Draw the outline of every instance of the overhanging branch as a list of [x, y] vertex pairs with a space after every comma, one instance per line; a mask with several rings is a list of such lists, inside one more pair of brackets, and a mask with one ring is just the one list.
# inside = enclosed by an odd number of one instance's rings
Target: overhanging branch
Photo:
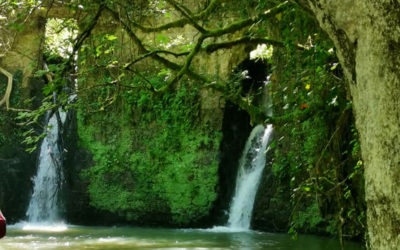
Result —
[[[262, 44], [267, 44], [278, 47], [285, 47], [285, 44], [282, 42], [267, 38], [261, 38], [245, 36], [235, 40], [224, 42], [209, 44], [205, 47], [205, 51], [208, 53], [212, 53], [220, 49], [228, 49], [234, 46], [240, 45], [243, 44], [255, 44], [253, 45]], [[305, 48], [300, 45], [294, 45], [300, 50], [304, 50]]]
[[149, 57], [151, 57], [156, 54], [166, 54], [171, 55], [175, 57], [179, 57], [182, 56], [187, 55], [190, 53], [188, 52], [176, 53], [171, 51], [163, 50], [154, 50], [156, 51], [151, 51], [145, 54], [144, 54], [128, 63], [124, 66], [124, 69], [128, 69], [129, 68], [135, 64]]
[[[151, 51], [146, 48], [141, 40], [132, 29], [131, 27], [138, 27], [137, 24], [130, 22], [128, 23], [122, 19], [119, 13], [107, 7], [107, 9], [113, 17], [123, 28], [131, 39], [136, 45], [142, 55], [125, 65], [123, 69], [128, 70], [134, 64], [146, 58], [152, 58], [170, 69], [177, 72], [177, 75], [163, 87], [159, 89], [154, 89], [155, 92], [161, 92], [167, 90], [173, 83], [177, 81], [185, 74], [191, 78], [202, 82], [204, 87], [213, 89], [224, 94], [225, 98], [238, 106], [250, 114], [253, 123], [281, 123], [292, 120], [301, 119], [306, 119], [314, 113], [314, 109], [303, 110], [295, 113], [280, 117], [269, 117], [264, 114], [260, 108], [254, 105], [246, 98], [240, 95], [235, 95], [229, 94], [228, 83], [216, 83], [204, 76], [190, 69], [190, 64], [197, 53], [202, 50], [203, 41], [210, 37], [218, 37], [226, 34], [233, 33], [260, 21], [277, 14], [284, 10], [290, 2], [286, 1], [273, 8], [255, 17], [238, 21], [221, 29], [207, 30], [199, 38], [195, 46], [190, 52], [186, 52], [179, 54], [173, 52], [161, 51]], [[219, 49], [228, 48], [239, 44], [248, 43], [258, 44], [261, 43], [267, 43], [272, 45], [281, 47], [286, 46], [281, 42], [266, 38], [254, 38], [246, 36], [232, 41], [211, 44], [206, 46], [205, 50], [210, 53]], [[161, 56], [162, 53], [177, 56], [181, 56], [188, 55], [183, 65], [180, 65]], [[172, 27], [169, 23], [161, 29], [157, 28], [153, 28], [144, 30], [140, 26], [139, 29], [146, 32], [155, 32]], [[191, 21], [186, 19], [177, 20], [182, 26], [188, 23], [195, 25], [192, 20], [197, 20], [195, 15]], [[213, 1], [212, 3], [216, 4], [220, 1]], [[182, 8], [180, 12], [186, 12]], [[303, 49], [300, 45], [298, 49]]]
[[241, 20], [233, 23], [223, 28], [219, 29], [209, 30], [205, 36], [208, 37], [216, 37], [231, 33], [233, 33], [260, 21], [273, 16], [285, 10], [289, 4], [289, 0], [284, 2], [270, 9], [265, 12], [260, 14], [255, 17]]
[[[141, 25], [139, 23], [132, 21], [133, 26], [146, 33], [158, 32], [170, 29], [171, 28], [178, 28], [183, 27], [187, 24], [189, 23], [189, 19], [185, 18], [184, 18], [156, 27], [149, 27]], [[223, 0], [212, 0], [205, 10], [202, 11], [192, 17], [193, 21], [198, 21], [210, 15]]]
[[105, 5], [104, 3], [100, 5], [94, 17], [88, 25], [86, 29], [77, 37], [76, 41], [77, 41], [73, 47], [73, 51], [71, 55], [72, 58], [78, 50], [79, 50], [83, 43], [90, 35], [92, 31], [96, 25], [105, 7]]
[[163, 91], [167, 89], [181, 79], [183, 75], [187, 73], [190, 65], [196, 55], [200, 50], [205, 38], [203, 35], [198, 39], [198, 40], [194, 48], [187, 57], [184, 64], [179, 71], [175, 77], [170, 81], [161, 89], [159, 90]]
[[169, 3], [179, 12], [187, 19], [189, 23], [190, 23], [199, 31], [204, 34], [206, 31], [203, 27], [198, 24], [194, 18], [195, 17], [190, 16], [190, 14], [186, 13], [186, 11], [177, 3], [173, 0], [165, 0]]

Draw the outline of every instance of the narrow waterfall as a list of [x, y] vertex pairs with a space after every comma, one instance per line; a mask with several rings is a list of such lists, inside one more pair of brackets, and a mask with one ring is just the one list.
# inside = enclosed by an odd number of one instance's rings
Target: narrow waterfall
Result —
[[[64, 178], [62, 168], [62, 149], [60, 145], [61, 140], [59, 131], [60, 129], [56, 113], [53, 113], [48, 122], [46, 130], [46, 135], [41, 144], [37, 173], [33, 180], [34, 185], [33, 192], [27, 212], [28, 220], [29, 223], [38, 224], [53, 224], [61, 221], [59, 210], [59, 195], [61, 184]], [[59, 109], [59, 117], [63, 125], [66, 119], [67, 113]]]
[[255, 198], [266, 161], [266, 148], [271, 139], [273, 130], [272, 125], [267, 125], [266, 129], [263, 125], [257, 125], [252, 131], [247, 141], [240, 160], [236, 183], [235, 192], [231, 202], [227, 227], [236, 230], [246, 230], [250, 228], [251, 217]]

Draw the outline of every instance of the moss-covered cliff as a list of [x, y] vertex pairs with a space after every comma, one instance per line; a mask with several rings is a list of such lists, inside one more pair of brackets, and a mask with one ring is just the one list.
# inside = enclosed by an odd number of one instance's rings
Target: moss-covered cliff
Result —
[[[218, 1], [190, 1], [186, 7], [198, 11], [191, 20], [180, 15], [186, 10], [170, 5], [151, 6], [143, 0], [143, 12], [112, 1], [102, 4], [94, 2], [83, 7], [68, 6], [68, 11], [62, 7], [46, 14], [70, 17], [70, 10], [87, 14], [77, 21], [81, 32], [74, 44], [78, 59], [55, 60], [49, 68], [52, 77], [44, 90], [50, 101], [55, 90], [58, 94], [56, 105], [75, 108], [77, 118], [72, 118], [65, 139], [65, 167], [68, 191], [65, 195], [68, 220], [77, 223], [96, 223], [100, 217], [102, 222], [126, 222], [137, 225], [200, 226], [225, 223], [224, 212], [228, 207], [235, 185], [237, 163], [247, 136], [254, 122], [273, 122], [275, 127], [275, 138], [268, 150], [269, 160], [257, 197], [253, 219], [254, 228], [269, 231], [283, 231], [346, 235], [360, 238], [364, 230], [364, 216], [362, 164], [359, 160], [358, 137], [350, 110], [352, 104], [345, 92], [347, 88], [331, 42], [319, 28], [315, 20], [297, 6], [272, 1], [239, 1], [232, 5], [224, 4]], [[8, 177], [20, 176], [22, 165], [18, 165], [18, 174], [13, 173], [14, 156], [19, 160], [33, 159], [33, 156], [15, 156], [11, 142], [23, 140], [22, 132], [15, 127], [14, 114], [4, 113], [5, 125], [1, 130], [2, 135], [11, 134], [6, 139], [0, 136], [1, 152], [8, 167], [0, 170]], [[274, 44], [274, 57], [262, 56], [254, 61], [249, 59], [249, 52], [263, 42]], [[30, 161], [29, 170], [20, 185], [29, 194], [28, 176], [32, 176], [34, 161]], [[74, 89], [77, 94], [77, 103], [69, 103], [64, 89]], [[271, 98], [273, 106], [273, 116], [269, 118], [268, 105], [260, 105], [264, 99]], [[25, 91], [39, 97], [33, 90], [43, 85], [26, 85]], [[2, 183], [6, 192], [16, 185], [13, 178], [10, 184]], [[43, 44], [39, 44], [34, 51], [36, 56]], [[5, 195], [0, 193], [0, 202], [6, 200]], [[41, 69], [42, 76], [50, 72]], [[22, 205], [17, 214], [22, 217]], [[67, 80], [76, 77], [76, 82]]]
[[78, 114], [78, 128], [81, 145], [89, 149], [93, 156], [94, 165], [82, 173], [82, 177], [89, 182], [88, 191], [90, 195], [92, 205], [98, 208], [116, 213], [138, 224], [158, 224], [184, 226], [194, 225], [209, 215], [210, 210], [217, 195], [216, 190], [218, 182], [218, 150], [221, 137], [220, 132], [216, 131], [202, 123], [199, 106], [199, 94], [197, 88], [183, 87], [173, 92], [151, 97], [145, 92], [128, 91], [113, 105], [106, 108], [105, 112], [90, 113], [90, 107], [81, 102]]
[[[31, 154], [25, 151], [27, 146], [24, 142], [26, 139], [24, 133], [27, 129], [25, 127], [16, 125], [20, 122], [18, 119], [18, 113], [2, 110], [0, 110], [0, 200], [0, 207], [10, 223], [13, 223], [24, 218], [29, 201], [30, 195], [30, 191], [32, 187], [31, 178], [36, 170], [36, 154]], [[13, 107], [19, 107], [23, 105], [28, 105], [24, 101], [26, 96], [21, 93], [25, 90], [21, 87], [22, 72], [19, 70], [14, 73], [14, 89], [11, 95], [10, 104]], [[7, 78], [0, 74], [0, 83], [7, 83]], [[31, 84], [40, 84], [40, 81], [36, 79], [30, 79]], [[4, 92], [6, 84], [1, 84], [0, 96]]]

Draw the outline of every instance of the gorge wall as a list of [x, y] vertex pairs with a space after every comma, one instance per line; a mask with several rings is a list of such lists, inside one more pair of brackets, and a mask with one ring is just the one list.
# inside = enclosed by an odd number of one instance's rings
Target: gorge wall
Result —
[[[224, 211], [228, 208], [235, 184], [238, 159], [252, 126], [249, 114], [226, 100], [222, 94], [185, 77], [169, 91], [158, 93], [147, 91], [145, 85], [161, 87], [172, 74], [160, 64], [145, 59], [137, 65], [141, 72], [121, 73], [114, 64], [123, 65], [142, 54], [125, 30], [106, 13], [99, 19], [96, 27], [79, 52], [78, 65], [78, 99], [65, 131], [66, 215], [67, 221], [78, 224], [96, 224], [101, 217], [101, 223], [128, 223], [138, 225], [189, 227], [225, 224]], [[327, 51], [334, 46], [311, 17], [305, 14], [297, 19], [289, 14], [274, 17], [257, 31], [283, 43], [275, 48], [273, 58], [262, 63], [249, 61], [249, 53], [256, 45], [233, 47], [210, 54], [203, 50], [195, 57], [192, 67], [217, 81], [236, 82], [241, 88], [240, 96], [259, 101], [264, 98], [259, 87], [265, 85], [269, 74], [267, 89], [272, 100], [274, 116], [281, 118], [275, 125], [275, 138], [268, 150], [268, 163], [256, 201], [253, 222], [254, 228], [269, 231], [318, 233], [323, 234], [346, 234], [350, 238], [361, 237], [364, 231], [362, 170], [353, 171], [358, 165], [357, 137], [347, 99], [340, 69], [331, 69], [337, 62], [336, 57]], [[18, 35], [11, 53], [1, 58], [0, 65], [13, 73], [17, 82], [12, 97], [15, 107], [28, 107], [22, 102], [29, 97], [37, 97], [29, 107], [36, 108], [41, 98], [43, 79], [32, 77], [32, 71], [42, 67], [45, 17], [69, 18], [80, 16], [62, 8], [52, 8], [52, 11], [36, 14], [30, 23], [33, 27]], [[35, 154], [23, 153], [23, 128], [17, 127], [14, 113], [2, 111], [8, 125], [0, 127], [3, 135], [16, 134], [1, 143], [0, 159], [7, 167], [1, 168], [5, 182], [0, 182], [0, 209], [14, 221], [23, 218], [31, 188], [30, 178], [35, 170]], [[192, 26], [166, 30], [156, 35], [137, 31], [140, 36], [146, 38], [149, 47], [192, 45], [199, 32]], [[252, 5], [245, 8], [239, 4], [232, 6], [223, 5], [223, 14], [215, 13], [208, 22], [214, 27], [220, 27], [244, 15], [252, 15]], [[164, 24], [158, 18], [143, 16], [143, 22], [152, 27]], [[203, 9], [204, 1], [184, 1], [189, 8]], [[300, 50], [291, 46], [295, 43], [309, 44], [310, 48]], [[251, 80], [237, 81], [244, 71], [248, 71]], [[81, 30], [87, 26], [86, 19], [77, 21]], [[228, 37], [233, 40], [243, 34], [238, 32]], [[19, 141], [17, 149], [11, 145], [14, 141]], [[113, 79], [118, 79], [121, 85], [113, 84]], [[164, 57], [176, 59], [172, 54]], [[13, 189], [17, 184], [22, 190]], [[19, 79], [16, 71], [22, 71]], [[175, 19], [178, 13], [172, 12]]]
[[[17, 118], [18, 112], [1, 109], [0, 114], [1, 125], [0, 130], [0, 204], [3, 213], [7, 214], [10, 223], [16, 222], [19, 219], [24, 217], [27, 206], [29, 202], [29, 191], [32, 187], [31, 178], [35, 171], [37, 154], [30, 154], [24, 151], [27, 147], [23, 144], [25, 128], [16, 125], [18, 122]], [[42, 42], [44, 31], [44, 20], [41, 18], [36, 18], [26, 26], [24, 30], [14, 36], [11, 50], [0, 57], [0, 66], [13, 75], [13, 90], [10, 100], [10, 107], [17, 109], [19, 108], [30, 109], [38, 106], [41, 100], [41, 90], [45, 81], [33, 77], [33, 73], [41, 67], [42, 59]], [[0, 74], [1, 87], [1, 93], [5, 93], [6, 85], [8, 80], [5, 75]], [[41, 129], [38, 127], [33, 127], [33, 129]]]

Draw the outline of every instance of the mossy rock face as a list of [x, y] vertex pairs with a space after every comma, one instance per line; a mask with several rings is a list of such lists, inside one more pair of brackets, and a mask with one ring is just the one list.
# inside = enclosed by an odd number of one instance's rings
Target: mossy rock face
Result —
[[218, 197], [213, 208], [212, 215], [214, 224], [219, 225], [225, 224], [228, 220], [228, 214], [225, 212], [229, 210], [230, 203], [234, 194], [237, 176], [239, 161], [247, 140], [252, 128], [250, 124], [250, 116], [245, 111], [241, 110], [235, 105], [229, 102], [227, 102], [225, 106], [222, 129], [222, 133], [223, 135], [219, 149], [219, 162], [218, 175], [220, 179], [218, 187]]
[[92, 207], [122, 216], [127, 220], [136, 224], [178, 226], [189, 226], [201, 224], [208, 215], [217, 195], [216, 190], [218, 182], [218, 161], [217, 156], [221, 134], [201, 123], [199, 117], [198, 90], [182, 88], [176, 91], [151, 98], [144, 92], [128, 92], [114, 105], [104, 112], [100, 113], [87, 113], [82, 102], [78, 114], [78, 129], [81, 146], [88, 148], [93, 155], [93, 166], [82, 172], [82, 176], [88, 183], [88, 191]]
[[290, 202], [290, 195], [289, 188], [284, 183], [280, 183], [278, 179], [272, 171], [272, 164], [271, 159], [273, 158], [274, 152], [270, 150], [267, 154], [267, 164], [264, 170], [263, 174], [257, 194], [254, 206], [252, 220], [252, 227], [257, 230], [261, 230], [271, 232], [287, 232], [289, 224], [290, 216], [292, 209]]
[[4, 142], [0, 148], [0, 208], [6, 217], [8, 222], [12, 223], [16, 222], [24, 217], [29, 200], [29, 196], [32, 186], [31, 181], [31, 177], [34, 173], [35, 165], [35, 155], [26, 153], [21, 145], [16, 145], [15, 142], [12, 144], [5, 144]]
[[[36, 167], [36, 160], [37, 156], [35, 153], [30, 154], [25, 151], [26, 147], [22, 142], [24, 139], [23, 134], [24, 128], [17, 125], [16, 112], [9, 112], [1, 109], [0, 114], [0, 202], [0, 208], [7, 218], [8, 223], [14, 223], [24, 218], [29, 201], [32, 187], [31, 177], [34, 175]], [[11, 107], [18, 107], [23, 101], [21, 94], [22, 90], [20, 84], [22, 77], [22, 71], [17, 71], [14, 75], [14, 86], [10, 101]], [[6, 85], [7, 79], [4, 75], [0, 74], [1, 89], [0, 90], [0, 97], [4, 92]]]

